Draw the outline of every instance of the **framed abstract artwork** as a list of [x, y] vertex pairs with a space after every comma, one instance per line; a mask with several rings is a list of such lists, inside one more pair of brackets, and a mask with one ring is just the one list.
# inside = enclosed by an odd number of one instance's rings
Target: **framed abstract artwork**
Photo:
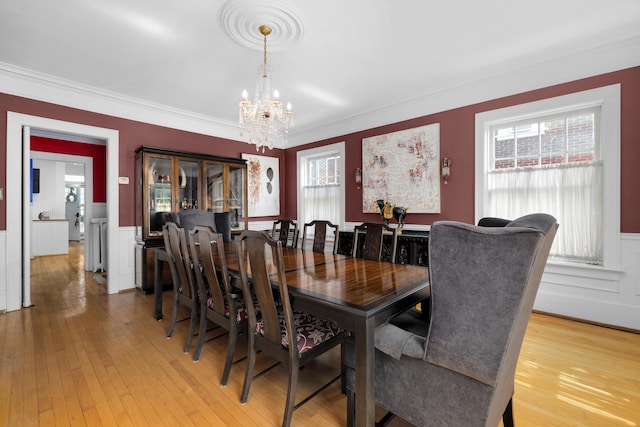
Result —
[[247, 161], [247, 169], [248, 177], [247, 181], [248, 189], [248, 217], [275, 216], [280, 215], [279, 178], [279, 158], [243, 153], [241, 157]]
[[440, 138], [439, 123], [362, 139], [362, 148], [362, 203], [363, 213], [376, 212], [374, 204], [377, 199], [384, 199], [395, 205], [408, 208], [409, 213], [440, 213], [440, 181], [439, 142]]

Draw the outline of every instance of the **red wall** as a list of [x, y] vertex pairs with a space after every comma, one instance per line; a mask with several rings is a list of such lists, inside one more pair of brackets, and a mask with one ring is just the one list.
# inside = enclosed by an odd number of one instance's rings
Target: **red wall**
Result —
[[[640, 198], [638, 191], [640, 184], [640, 119], [640, 66], [619, 71], [471, 105], [355, 133], [339, 136], [286, 150], [286, 176], [295, 176], [297, 151], [345, 141], [345, 172], [346, 202], [345, 221], [352, 222], [379, 221], [379, 214], [361, 213], [362, 190], [357, 188], [355, 182], [355, 170], [362, 165], [362, 139], [369, 137], [440, 122], [440, 156], [452, 158], [451, 176], [447, 185], [441, 184], [441, 214], [420, 214], [409, 212], [406, 218], [406, 224], [430, 224], [438, 220], [456, 220], [470, 223], [474, 222], [475, 160], [475, 114], [487, 111], [614, 84], [621, 84], [621, 232], [640, 233]], [[297, 193], [294, 185], [285, 192], [286, 216], [296, 218]]]
[[93, 201], [96, 203], [102, 203], [106, 202], [106, 146], [102, 145], [75, 142], [37, 136], [31, 136], [30, 140], [31, 150], [35, 151], [75, 155], [90, 157], [93, 159]]
[[[8, 111], [105, 128], [119, 130], [119, 176], [129, 176], [131, 185], [119, 185], [119, 226], [131, 226], [135, 224], [134, 211], [134, 192], [133, 183], [135, 150], [142, 145], [238, 158], [244, 153], [255, 153], [255, 148], [242, 142], [198, 134], [115, 117], [0, 93], [0, 187], [5, 187], [5, 193], [12, 191], [20, 191], [20, 185], [13, 183], [7, 187], [6, 170], [6, 131]], [[284, 150], [275, 149], [267, 154], [272, 157], [279, 157], [281, 161], [280, 181], [284, 184]], [[0, 203], [0, 230], [6, 230], [6, 196]], [[285, 211], [281, 200], [281, 212]], [[285, 191], [286, 187], [281, 185], [281, 191]]]
[[[408, 214], [407, 223], [429, 224], [442, 218], [470, 222], [474, 221], [474, 130], [476, 113], [613, 84], [622, 84], [621, 147], [621, 232], [640, 233], [640, 198], [637, 193], [640, 182], [640, 168], [636, 164], [640, 159], [640, 67], [619, 71], [442, 112], [347, 135], [341, 136], [286, 150], [274, 150], [268, 155], [280, 158], [281, 208], [282, 217], [297, 218], [296, 167], [296, 151], [345, 140], [346, 152], [346, 221], [355, 222], [378, 219], [377, 214], [362, 214], [361, 209], [361, 191], [356, 188], [354, 181], [355, 169], [361, 165], [361, 148], [362, 138], [434, 123], [440, 123], [441, 155], [452, 158], [451, 178], [446, 186], [442, 185], [441, 214]], [[5, 193], [20, 188], [13, 184], [7, 188], [6, 173], [6, 120], [8, 111], [118, 130], [120, 139], [119, 156], [119, 176], [134, 177], [134, 150], [141, 145], [153, 146], [239, 158], [243, 152], [256, 152], [253, 148], [241, 142], [202, 135], [80, 110], [0, 93], [0, 187], [5, 187]], [[119, 226], [134, 226], [134, 192], [132, 184], [119, 186], [120, 207]], [[6, 198], [0, 202], [0, 230], [6, 229]]]

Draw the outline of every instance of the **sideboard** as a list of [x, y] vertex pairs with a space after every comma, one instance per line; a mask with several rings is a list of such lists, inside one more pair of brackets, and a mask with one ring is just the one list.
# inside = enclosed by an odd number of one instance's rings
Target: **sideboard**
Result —
[[[405, 264], [428, 266], [428, 251], [429, 233], [428, 231], [404, 229], [397, 237], [396, 258], [396, 263]], [[338, 247], [337, 252], [346, 255], [351, 255], [353, 250], [353, 231], [340, 231], [338, 238]], [[391, 235], [384, 235], [383, 240], [382, 259], [388, 261], [391, 249]], [[359, 245], [364, 244], [364, 239], [359, 239]], [[359, 250], [363, 249], [360, 246]]]

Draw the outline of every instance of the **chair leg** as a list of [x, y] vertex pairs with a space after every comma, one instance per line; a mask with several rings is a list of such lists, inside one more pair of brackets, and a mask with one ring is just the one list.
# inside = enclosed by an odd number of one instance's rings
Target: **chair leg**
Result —
[[246, 403], [248, 397], [250, 386], [252, 380], [255, 362], [256, 358], [255, 339], [253, 333], [248, 333], [247, 361], [247, 365], [246, 369], [245, 376], [241, 398], [241, 403]]
[[221, 385], [224, 386], [227, 384], [230, 373], [230, 370], [233, 364], [233, 359], [237, 342], [238, 334], [238, 330], [237, 323], [232, 322], [229, 329], [228, 338], [227, 353], [221, 381]]
[[287, 396], [285, 410], [284, 414], [283, 419], [282, 427], [289, 427], [291, 423], [295, 404], [295, 399], [300, 367], [296, 360], [292, 362], [290, 358], [289, 369], [289, 379]]
[[345, 360], [345, 346], [343, 342], [340, 346], [341, 348], [341, 375], [340, 382], [341, 392], [344, 396], [347, 392], [346, 381], [346, 366], [344, 362]]
[[174, 291], [174, 300], [172, 313], [170, 322], [167, 334], [167, 338], [171, 338], [172, 334], [173, 334], [177, 319], [179, 304], [178, 294]]
[[185, 345], [184, 353], [186, 354], [189, 353], [193, 336], [195, 335], [195, 325], [198, 319], [198, 304], [194, 301], [191, 306], [191, 312], [189, 330], [188, 336]]
[[347, 388], [346, 390], [347, 404], [347, 427], [353, 427], [355, 423], [355, 393], [351, 390]]
[[395, 416], [396, 415], [390, 412], [387, 412], [380, 421], [379, 421], [375, 423], [375, 427], [385, 427]]
[[514, 427], [513, 412], [512, 402], [512, 398], [511, 398], [508, 403], [503, 414], [503, 426], [506, 427]]
[[207, 324], [206, 307], [205, 303], [203, 298], [203, 303], [201, 304], [200, 313], [200, 323], [197, 343], [196, 348], [193, 359], [195, 363], [198, 361], [202, 350], [206, 333]]

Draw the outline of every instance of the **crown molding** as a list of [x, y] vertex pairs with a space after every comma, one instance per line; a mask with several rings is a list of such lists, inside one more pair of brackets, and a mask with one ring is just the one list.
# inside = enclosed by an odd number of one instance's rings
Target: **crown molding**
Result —
[[201, 115], [188, 111], [178, 109], [113, 92], [106, 91], [101, 89], [15, 66], [11, 64], [0, 62], [0, 91], [8, 94], [61, 105], [93, 112], [201, 134], [242, 141], [238, 134], [237, 123], [222, 120], [209, 116]]

